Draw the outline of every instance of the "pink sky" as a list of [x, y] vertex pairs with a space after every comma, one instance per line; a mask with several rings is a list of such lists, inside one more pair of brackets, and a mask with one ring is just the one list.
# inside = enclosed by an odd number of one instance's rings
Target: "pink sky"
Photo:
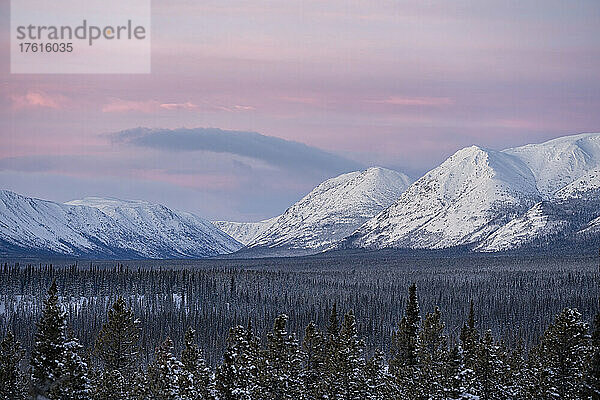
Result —
[[[240, 176], [234, 161], [222, 155], [214, 161], [216, 171], [198, 169], [184, 174], [169, 171], [168, 163], [157, 168], [156, 159], [173, 157], [173, 166], [179, 162], [175, 156], [149, 154], [147, 149], [120, 148], [111, 142], [109, 133], [136, 127], [165, 128], [208, 127], [255, 132], [312, 145], [366, 165], [383, 165], [419, 175], [460, 148], [475, 144], [498, 149], [575, 133], [600, 131], [600, 3], [594, 0], [574, 2], [525, 0], [520, 2], [440, 1], [269, 1], [193, 2], [179, 0], [153, 3], [152, 28], [152, 75], [10, 75], [8, 56], [8, 1], [1, 2], [2, 30], [0, 76], [0, 187], [63, 201], [75, 196], [94, 195], [144, 197], [211, 217], [253, 219], [275, 215], [329, 174], [277, 173], [261, 165], [259, 175]], [[84, 166], [67, 171], [64, 165], [41, 171], [43, 157], [72, 157]], [[135, 168], [127, 163], [137, 159]], [[213, 157], [205, 154], [199, 160]]]

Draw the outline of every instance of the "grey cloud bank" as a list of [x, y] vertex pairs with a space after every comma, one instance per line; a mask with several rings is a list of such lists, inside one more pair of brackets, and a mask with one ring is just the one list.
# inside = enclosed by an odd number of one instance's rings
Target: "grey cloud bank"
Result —
[[205, 151], [234, 154], [263, 161], [273, 166], [294, 171], [307, 170], [340, 173], [359, 169], [364, 166], [359, 163], [301, 143], [264, 135], [254, 132], [223, 130], [215, 128], [174, 129], [176, 130], [138, 128], [117, 133], [112, 135], [114, 142], [155, 149], [176, 152]]

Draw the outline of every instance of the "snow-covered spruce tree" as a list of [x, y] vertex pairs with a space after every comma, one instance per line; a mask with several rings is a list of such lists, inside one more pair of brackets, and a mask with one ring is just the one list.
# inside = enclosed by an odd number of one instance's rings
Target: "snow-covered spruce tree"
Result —
[[504, 356], [503, 360], [504, 366], [503, 375], [501, 376], [501, 380], [506, 392], [507, 397], [513, 399], [520, 399], [525, 398], [526, 394], [525, 388], [527, 385], [527, 380], [531, 375], [531, 371], [528, 369], [524, 354], [525, 354], [525, 350], [521, 340], [518, 340], [512, 349], [503, 345], [502, 351]]
[[119, 370], [104, 370], [98, 369], [92, 374], [93, 380], [93, 398], [96, 400], [123, 400], [128, 399], [131, 395], [131, 390], [135, 387], [124, 380], [125, 379]]
[[421, 320], [417, 295], [417, 288], [414, 282], [409, 288], [409, 296], [406, 308], [405, 313], [400, 322], [398, 330], [392, 334], [392, 357], [389, 364], [391, 371], [396, 378], [396, 382], [399, 388], [405, 396], [410, 396], [415, 386], [414, 378], [416, 373], [418, 361], [417, 358], [417, 340], [420, 322]]
[[305, 356], [305, 366], [302, 375], [304, 386], [306, 389], [305, 397], [309, 400], [322, 399], [326, 391], [325, 385], [326, 361], [326, 357], [325, 340], [322, 333], [318, 330], [315, 323], [312, 320], [306, 327], [302, 345]]
[[47, 398], [52, 399], [52, 393], [57, 390], [57, 386], [61, 377], [62, 367], [65, 360], [66, 346], [66, 326], [65, 315], [59, 303], [57, 286], [54, 280], [48, 291], [46, 299], [44, 301], [42, 316], [37, 324], [37, 330], [35, 336], [35, 341], [32, 349], [30, 362], [32, 381], [32, 393], [34, 398]]
[[592, 353], [590, 360], [587, 376], [586, 383], [588, 394], [595, 400], [600, 400], [600, 310], [595, 317], [593, 329], [591, 337]]
[[28, 384], [20, 365], [24, 356], [25, 352], [21, 347], [20, 343], [16, 340], [12, 332], [8, 330], [0, 344], [0, 400], [25, 400], [28, 396]]
[[444, 399], [446, 394], [444, 384], [444, 373], [448, 352], [447, 338], [444, 334], [445, 325], [441, 320], [441, 311], [436, 307], [433, 313], [427, 313], [424, 319], [421, 331], [419, 332], [417, 344], [417, 357], [419, 364], [416, 387], [420, 397], [428, 399]]
[[330, 315], [326, 331], [325, 344], [325, 364], [322, 376], [321, 393], [324, 398], [333, 399], [339, 397], [341, 392], [340, 381], [339, 377], [341, 373], [340, 357], [339, 322], [336, 303], [334, 303]]
[[215, 393], [215, 385], [213, 376], [210, 370], [207, 366], [201, 350], [196, 343], [195, 330], [190, 327], [185, 334], [185, 343], [181, 355], [181, 360], [184, 371], [190, 373], [193, 378], [191, 382], [190, 387], [184, 388], [184, 392], [191, 398], [201, 400], [209, 400], [214, 399]]
[[142, 367], [140, 366], [133, 376], [133, 380], [131, 386], [128, 391], [130, 400], [144, 400], [148, 399], [149, 393], [149, 389], [148, 378], [146, 373]]
[[251, 331], [246, 329], [242, 326], [237, 326], [230, 329], [229, 334], [227, 339], [228, 345], [225, 351], [222, 364], [217, 368], [216, 379], [217, 392], [219, 400], [254, 400], [257, 386], [258, 365], [260, 361], [258, 353], [258, 349], [256, 345], [257, 341]]
[[464, 367], [463, 376], [464, 384], [465, 388], [468, 393], [473, 393], [479, 391], [479, 385], [475, 378], [475, 371], [477, 359], [477, 355], [480, 338], [480, 336], [476, 326], [473, 301], [471, 299], [467, 322], [463, 324], [460, 334], [460, 338], [462, 353]]
[[394, 399], [399, 397], [393, 378], [389, 372], [384, 353], [381, 350], [377, 349], [372, 357], [366, 362], [365, 371], [366, 400], [383, 400]]
[[581, 315], [577, 310], [566, 308], [556, 317], [554, 322], [545, 332], [542, 337], [541, 342], [531, 353], [532, 370], [535, 374], [535, 380], [529, 389], [531, 398], [569, 400], [582, 399], [585, 395], [585, 373], [591, 350], [590, 339], [587, 333], [587, 324], [582, 321]]
[[454, 346], [449, 350], [444, 368], [443, 382], [444, 392], [444, 399], [453, 400], [461, 399], [465, 392], [464, 381], [464, 374], [465, 370], [461, 350], [459, 346]]
[[173, 354], [173, 343], [169, 337], [156, 349], [155, 359], [153, 363], [148, 366], [148, 378], [149, 398], [157, 400], [190, 400], [195, 397], [188, 397], [186, 391], [192, 384], [193, 380], [192, 374], [184, 370], [183, 365]]
[[128, 308], [124, 299], [120, 296], [108, 311], [108, 317], [101, 329], [96, 340], [94, 348], [94, 355], [99, 362], [100, 370], [96, 375], [95, 390], [95, 397], [99, 399], [118, 400], [128, 398], [132, 387], [133, 377], [139, 362], [139, 345], [140, 331], [139, 322], [134, 317], [132, 310]]
[[364, 343], [359, 337], [355, 317], [352, 311], [349, 311], [344, 317], [339, 335], [339, 374], [336, 380], [336, 386], [340, 389], [341, 399], [352, 400], [361, 400], [365, 398], [366, 394], [365, 365], [365, 361], [363, 355]]
[[264, 353], [264, 361], [259, 371], [260, 392], [257, 398], [266, 400], [270, 399], [289, 400], [295, 399], [299, 400], [304, 398], [305, 393], [303, 389], [301, 372], [303, 359], [298, 342], [293, 334], [289, 334], [286, 327], [288, 316], [284, 314], [278, 316], [275, 320], [272, 332], [267, 334], [266, 349]]
[[88, 400], [92, 398], [92, 391], [90, 382], [88, 376], [88, 365], [82, 358], [80, 354], [83, 347], [75, 338], [71, 338], [65, 344], [65, 352], [62, 364], [60, 368], [60, 377], [57, 384], [51, 390], [52, 398], [64, 400]]
[[477, 357], [475, 363], [475, 378], [478, 383], [475, 394], [479, 396], [482, 400], [500, 400], [509, 398], [508, 393], [508, 388], [509, 382], [504, 381], [507, 375], [507, 368], [504, 362], [506, 357], [502, 352], [502, 347], [494, 341], [491, 330], [486, 330], [477, 348]]

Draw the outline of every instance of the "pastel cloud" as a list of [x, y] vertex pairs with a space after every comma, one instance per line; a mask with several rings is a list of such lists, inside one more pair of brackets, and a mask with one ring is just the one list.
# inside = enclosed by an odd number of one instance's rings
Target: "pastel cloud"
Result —
[[450, 105], [454, 103], [451, 98], [443, 97], [409, 97], [395, 96], [391, 96], [384, 99], [376, 100], [370, 100], [367, 102], [382, 104], [386, 104], [402, 106], [437, 106]]
[[13, 95], [10, 97], [12, 102], [12, 108], [15, 109], [43, 108], [58, 109], [64, 108], [67, 102], [67, 98], [60, 94], [52, 94], [52, 95], [42, 91], [29, 91], [22, 95]]
[[168, 110], [175, 110], [179, 109], [190, 110], [194, 110], [199, 108], [199, 106], [193, 103], [189, 102], [184, 102], [186, 103], [164, 103], [159, 105], [159, 107]]
[[132, 112], [151, 113], [159, 109], [161, 104], [158, 102], [153, 100], [143, 101], [133, 101], [125, 100], [117, 98], [112, 98], [109, 103], [105, 104], [102, 108], [102, 112], [107, 113], [123, 113]]
[[158, 111], [174, 111], [178, 110], [193, 111], [224, 111], [228, 112], [251, 111], [255, 109], [254, 107], [245, 105], [237, 105], [227, 106], [223, 105], [199, 104], [190, 101], [173, 103], [161, 102], [154, 100], [126, 100], [118, 98], [111, 98], [108, 103], [102, 105], [102, 112], [107, 113], [127, 113], [131, 112], [138, 113], [154, 113]]

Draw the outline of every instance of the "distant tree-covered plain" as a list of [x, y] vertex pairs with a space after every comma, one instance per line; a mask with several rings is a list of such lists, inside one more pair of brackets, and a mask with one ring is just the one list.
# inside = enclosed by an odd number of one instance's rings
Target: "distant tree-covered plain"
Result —
[[440, 309], [450, 343], [457, 340], [472, 301], [478, 328], [483, 331], [490, 329], [495, 337], [510, 343], [522, 342], [527, 348], [538, 343], [541, 334], [564, 307], [577, 309], [589, 324], [598, 310], [599, 282], [599, 259], [594, 256], [410, 256], [391, 253], [363, 253], [290, 258], [217, 260], [139, 260], [135, 261], [43, 260], [7, 260], [0, 265], [0, 330], [11, 330], [27, 350], [32, 345], [45, 294], [52, 281], [56, 281], [60, 300], [65, 308], [67, 324], [86, 349], [93, 344], [106, 318], [107, 311], [121, 295], [140, 321], [140, 343], [147, 362], [155, 348], [167, 337], [172, 338], [176, 352], [182, 349], [185, 331], [191, 327], [197, 332], [199, 343], [210, 365], [218, 364], [226, 347], [230, 327], [251, 323], [258, 336], [264, 338], [278, 315], [284, 313], [289, 317], [288, 329], [302, 338], [306, 326], [313, 320], [318, 327], [324, 327], [334, 304], [343, 312], [352, 310], [356, 318], [359, 336], [364, 337], [367, 355], [379, 349], [389, 353], [392, 336], [401, 320], [407, 301], [407, 289], [413, 282], [417, 285], [420, 308], [424, 312], [432, 312], [437, 305]]

